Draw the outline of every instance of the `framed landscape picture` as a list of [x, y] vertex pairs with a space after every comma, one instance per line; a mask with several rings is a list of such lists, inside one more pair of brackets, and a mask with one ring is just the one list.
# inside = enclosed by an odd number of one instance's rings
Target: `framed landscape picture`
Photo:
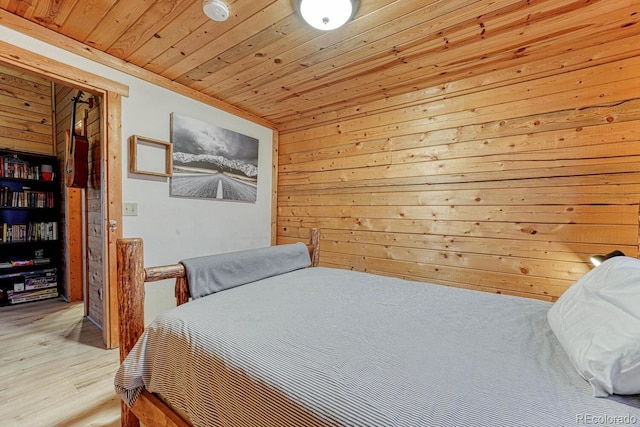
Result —
[[258, 139], [180, 114], [172, 113], [171, 122], [172, 162], [173, 166], [170, 187], [171, 196], [201, 198], [250, 202], [256, 203], [258, 172]]

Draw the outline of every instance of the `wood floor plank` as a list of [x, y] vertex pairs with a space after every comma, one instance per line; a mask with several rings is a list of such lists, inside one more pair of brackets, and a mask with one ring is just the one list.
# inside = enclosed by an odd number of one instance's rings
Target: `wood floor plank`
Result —
[[113, 377], [118, 367], [119, 353], [117, 349], [105, 350], [100, 329], [83, 316], [84, 310], [82, 303], [68, 303], [58, 299], [0, 307], [0, 410], [3, 426], [19, 427], [36, 426], [90, 426], [115, 427], [120, 425], [120, 401], [113, 389]]

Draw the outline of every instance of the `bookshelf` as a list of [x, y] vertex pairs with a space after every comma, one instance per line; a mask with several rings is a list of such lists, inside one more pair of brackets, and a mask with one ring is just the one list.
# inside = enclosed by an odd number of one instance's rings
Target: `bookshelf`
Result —
[[0, 150], [0, 306], [57, 297], [59, 290], [58, 281], [61, 253], [59, 235], [60, 213], [60, 186], [57, 157], [47, 156]]

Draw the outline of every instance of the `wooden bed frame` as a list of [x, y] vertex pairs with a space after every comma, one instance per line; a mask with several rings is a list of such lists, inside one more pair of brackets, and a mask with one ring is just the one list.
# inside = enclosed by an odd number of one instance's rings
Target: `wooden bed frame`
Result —
[[[189, 300], [189, 296], [184, 268], [182, 264], [144, 268], [143, 259], [143, 241], [139, 238], [118, 239], [117, 246], [119, 318], [119, 332], [120, 358], [122, 362], [144, 331], [144, 296], [145, 282], [152, 282], [167, 279], [176, 279], [175, 292], [177, 305], [184, 304]], [[125, 427], [138, 427], [141, 422], [148, 426], [189, 427], [188, 423], [154, 395], [144, 390], [130, 409], [123, 401], [121, 405], [122, 411], [121, 425]], [[310, 243], [307, 245], [311, 256], [312, 266], [317, 266], [319, 261], [320, 230], [313, 228], [311, 232]], [[640, 258], [640, 206], [639, 204], [638, 221], [638, 258]]]
[[[119, 337], [120, 361], [122, 362], [144, 331], [144, 303], [145, 283], [169, 279], [176, 279], [175, 289], [176, 303], [180, 305], [189, 301], [189, 294], [184, 266], [181, 264], [144, 268], [143, 243], [142, 238], [124, 238], [117, 241], [117, 286], [119, 306]], [[147, 426], [186, 427], [191, 425], [182, 418], [157, 397], [144, 389], [131, 408], [121, 401], [121, 427], [138, 427], [141, 422]], [[312, 266], [318, 266], [320, 234], [319, 229], [312, 229], [310, 242], [307, 246], [310, 254]]]

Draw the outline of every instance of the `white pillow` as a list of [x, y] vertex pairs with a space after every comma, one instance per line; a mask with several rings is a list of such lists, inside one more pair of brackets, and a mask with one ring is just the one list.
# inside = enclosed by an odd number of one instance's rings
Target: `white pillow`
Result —
[[619, 256], [607, 260], [587, 273], [569, 288], [548, 311], [547, 316], [551, 328], [567, 353], [576, 369], [591, 384], [595, 397], [605, 397], [611, 394], [640, 394], [640, 260], [634, 258]]

